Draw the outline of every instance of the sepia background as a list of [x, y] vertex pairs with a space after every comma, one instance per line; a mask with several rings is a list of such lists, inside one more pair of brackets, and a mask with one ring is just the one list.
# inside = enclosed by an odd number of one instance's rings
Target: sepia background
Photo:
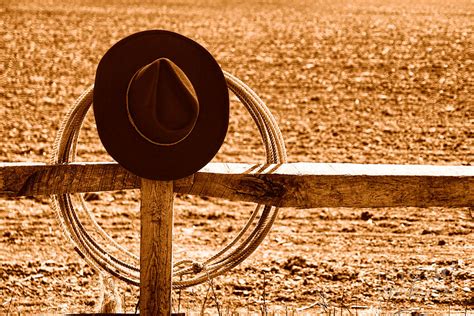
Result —
[[[108, 48], [127, 35], [147, 29], [165, 29], [184, 34], [207, 48], [225, 70], [240, 78], [255, 90], [272, 111], [284, 136], [290, 162], [322, 162], [469, 165], [474, 162], [474, 50], [473, 46], [474, 6], [473, 1], [374, 1], [174, 1], [34, 1], [0, 1], [0, 162], [26, 161], [49, 162], [59, 124], [76, 98], [93, 83], [97, 64]], [[473, 210], [464, 208], [399, 208], [365, 209], [324, 208], [320, 209], [282, 209], [271, 233], [253, 256], [229, 273], [214, 280], [216, 297], [205, 304], [209, 313], [216, 313], [216, 301], [230, 311], [260, 311], [263, 305], [270, 310], [284, 311], [312, 306], [307, 312], [327, 311], [333, 307], [354, 313], [357, 305], [363, 310], [396, 311], [402, 309], [436, 311], [472, 310], [474, 305]], [[77, 254], [62, 235], [47, 197], [0, 199], [0, 312], [89, 312], [97, 310], [102, 293], [99, 277]], [[186, 196], [176, 198], [174, 258], [207, 258], [238, 232], [253, 208], [252, 204]], [[117, 241], [137, 253], [139, 245], [139, 191], [121, 191], [86, 195], [86, 199], [102, 225]], [[243, 106], [231, 95], [231, 113], [228, 135], [214, 162], [265, 162], [265, 156], [257, 129]], [[92, 110], [81, 132], [78, 149], [78, 161], [111, 161], [98, 140]], [[208, 284], [181, 291], [180, 309], [186, 311], [201, 311]], [[133, 312], [137, 301], [137, 289], [119, 282], [119, 295], [128, 312]], [[173, 296], [176, 311], [178, 296], [176, 292]]]

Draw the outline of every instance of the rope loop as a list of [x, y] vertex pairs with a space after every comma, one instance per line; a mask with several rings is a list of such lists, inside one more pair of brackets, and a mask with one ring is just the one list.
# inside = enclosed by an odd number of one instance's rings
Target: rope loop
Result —
[[[88, 208], [82, 194], [63, 194], [52, 196], [52, 205], [56, 212], [58, 222], [64, 234], [75, 247], [76, 251], [95, 269], [103, 273], [107, 273], [133, 285], [139, 286], [140, 282], [139, 257], [118, 244], [110, 235], [105, 232], [97, 222], [95, 216]], [[213, 278], [228, 271], [242, 262], [254, 252], [269, 232], [278, 214], [278, 209], [270, 206], [257, 205], [244, 226], [238, 234], [224, 247], [202, 263], [189, 260], [182, 260], [173, 265], [173, 289], [180, 289], [207, 282]], [[234, 93], [250, 114], [258, 129], [265, 149], [267, 164], [277, 164], [286, 162], [286, 151], [282, 135], [274, 118], [267, 107], [254, 91], [237, 78], [228, 73], [224, 72], [228, 88]], [[63, 120], [57, 135], [51, 160], [51, 164], [64, 164], [75, 161], [78, 137], [85, 117], [92, 104], [93, 94], [93, 86], [89, 86], [76, 101]], [[92, 232], [87, 231], [85, 227], [92, 227]], [[79, 213], [87, 215], [80, 218]]]

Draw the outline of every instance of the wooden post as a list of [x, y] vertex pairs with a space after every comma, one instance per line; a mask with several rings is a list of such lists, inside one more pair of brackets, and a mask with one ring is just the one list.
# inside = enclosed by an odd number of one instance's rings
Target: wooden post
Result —
[[140, 253], [140, 315], [171, 315], [171, 309], [172, 261], [172, 240], [173, 218], [173, 181], [157, 181], [145, 179], [141, 179], [141, 230]]

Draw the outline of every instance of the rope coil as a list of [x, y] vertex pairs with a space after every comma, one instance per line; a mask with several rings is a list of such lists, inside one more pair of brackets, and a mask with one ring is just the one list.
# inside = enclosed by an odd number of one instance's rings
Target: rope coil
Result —
[[[97, 271], [106, 272], [130, 284], [139, 286], [140, 280], [139, 257], [121, 246], [109, 235], [98, 224], [93, 213], [89, 210], [81, 194], [63, 194], [52, 196], [52, 203], [55, 210], [59, 224], [64, 234], [75, 246], [75, 250]], [[185, 288], [206, 282], [215, 277], [228, 271], [242, 262], [254, 252], [269, 232], [278, 214], [278, 209], [270, 206], [257, 205], [242, 229], [229, 243], [211, 257], [202, 262], [197, 262], [190, 260], [181, 260], [173, 264], [173, 289]], [[265, 149], [267, 163], [272, 164], [286, 163], [286, 152], [283, 137], [273, 116], [262, 100], [247, 85], [231, 74], [224, 72], [225, 78], [229, 89], [234, 93], [250, 114], [258, 129]], [[78, 137], [85, 117], [92, 103], [93, 97], [93, 86], [89, 86], [76, 101], [63, 120], [54, 145], [54, 150], [51, 160], [51, 164], [65, 164], [75, 161]], [[92, 225], [93, 231], [89, 233], [79, 218], [78, 212], [84, 213], [87, 219]], [[247, 233], [252, 226], [253, 230]]]

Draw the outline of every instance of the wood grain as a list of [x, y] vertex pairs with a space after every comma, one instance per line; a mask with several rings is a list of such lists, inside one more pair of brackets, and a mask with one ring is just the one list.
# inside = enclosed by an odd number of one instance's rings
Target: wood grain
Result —
[[[116, 163], [102, 162], [95, 163], [77, 163], [54, 165], [47, 165], [43, 163], [0, 163], [0, 196], [23, 196], [44, 195], [68, 193], [108, 191], [118, 190], [135, 189], [140, 188], [140, 178], [126, 170]], [[174, 186], [189, 186], [192, 182], [192, 176], [175, 181]]]
[[55, 193], [55, 194], [80, 192], [127, 189], [138, 188], [140, 184], [139, 178], [128, 172], [119, 165], [115, 163], [78, 163], [63, 165], [30, 164], [24, 163], [2, 163], [0, 166], [0, 189], [3, 194], [18, 195], [41, 195]]
[[[173, 182], [173, 192], [195, 195], [216, 197], [230, 200], [260, 203], [285, 207], [309, 208], [314, 207], [376, 207], [409, 206], [423, 207], [436, 206], [453, 207], [474, 206], [474, 166], [389, 165], [374, 165], [331, 163], [292, 163], [280, 165], [269, 165], [230, 163], [210, 163], [194, 175]], [[60, 165], [3, 164], [0, 167], [0, 194], [13, 196], [126, 189], [139, 188], [140, 180], [117, 164], [111, 163], [99, 163]]]
[[404, 206], [424, 207], [437, 206], [451, 207], [474, 206], [474, 166], [386, 165], [294, 163], [279, 165], [247, 165], [221, 164], [209, 165], [194, 175], [194, 185], [187, 190], [179, 192], [198, 195], [218, 197], [231, 200], [255, 202], [282, 207], [312, 208], [317, 207], [355, 207], [364, 208]]
[[172, 258], [172, 240], [173, 218], [173, 185], [172, 181], [157, 181], [141, 179], [141, 228], [140, 251], [140, 315], [171, 315]]

